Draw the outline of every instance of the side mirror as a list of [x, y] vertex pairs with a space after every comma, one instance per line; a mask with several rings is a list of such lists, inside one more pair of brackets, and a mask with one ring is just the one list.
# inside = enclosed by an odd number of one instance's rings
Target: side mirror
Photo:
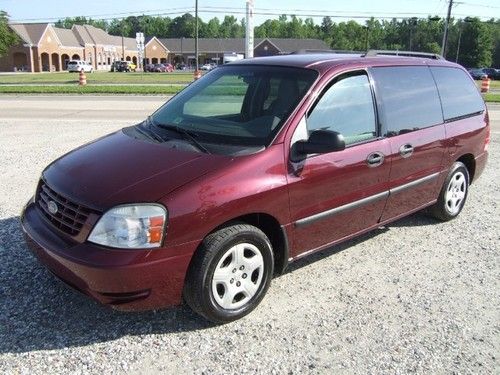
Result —
[[293, 145], [292, 154], [294, 160], [306, 158], [305, 157], [310, 154], [319, 154], [345, 150], [345, 144], [344, 137], [338, 132], [327, 130], [315, 130], [310, 135], [308, 140], [302, 140], [297, 142]]

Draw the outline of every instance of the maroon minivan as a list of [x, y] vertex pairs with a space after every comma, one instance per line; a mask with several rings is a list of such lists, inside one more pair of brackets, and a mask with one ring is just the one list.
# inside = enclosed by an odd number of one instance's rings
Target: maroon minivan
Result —
[[353, 237], [425, 208], [440, 221], [456, 218], [465, 204], [470, 183], [479, 177], [486, 164], [490, 130], [486, 106], [468, 73], [460, 66], [438, 58], [371, 55], [301, 54], [237, 61], [214, 70], [182, 91], [139, 125], [128, 127], [71, 151], [45, 168], [34, 195], [22, 213], [22, 225], [31, 249], [52, 273], [69, 285], [99, 301], [121, 310], [155, 309], [180, 303], [184, 299], [193, 310], [215, 323], [239, 319], [256, 307], [265, 295], [273, 275], [283, 272], [289, 262]]

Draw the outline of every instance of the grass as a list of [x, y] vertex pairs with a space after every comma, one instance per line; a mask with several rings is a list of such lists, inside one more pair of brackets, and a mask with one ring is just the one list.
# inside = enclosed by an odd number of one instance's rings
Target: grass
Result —
[[[112, 72], [95, 72], [86, 74], [88, 83], [105, 84], [167, 84], [171, 83], [182, 84], [193, 82], [193, 73], [180, 72], [166, 73], [152, 73], [132, 72], [128, 73]], [[58, 72], [60, 73], [22, 73], [4, 74], [0, 75], [0, 84], [74, 84], [79, 81], [79, 73]]]
[[84, 86], [72, 85], [46, 86], [41, 85], [25, 86], [0, 86], [0, 94], [135, 94], [139, 95], [148, 94], [175, 94], [184, 88], [181, 86], [169, 86], [165, 85], [161, 86], [156, 86], [152, 85], [148, 86], [135, 85], [125, 86], [88, 85]]
[[484, 96], [483, 96], [486, 102], [493, 103], [500, 103], [500, 94], [490, 93], [486, 93], [488, 94], [484, 94]]

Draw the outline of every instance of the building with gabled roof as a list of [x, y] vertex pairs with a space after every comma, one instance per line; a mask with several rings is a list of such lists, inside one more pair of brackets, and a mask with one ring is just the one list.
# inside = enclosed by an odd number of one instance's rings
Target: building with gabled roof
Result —
[[25, 71], [36, 72], [65, 70], [68, 60], [84, 60], [91, 64], [95, 70], [108, 70], [114, 61], [123, 60], [132, 61], [137, 64], [137, 52], [135, 39], [118, 37], [109, 35], [103, 30], [90, 25], [75, 25], [70, 29], [59, 28], [49, 23], [34, 23], [30, 24], [9, 24], [10, 28], [19, 36], [20, 41], [18, 45], [11, 47], [7, 55], [0, 58], [0, 71]]
[[[121, 60], [130, 61], [137, 65], [138, 54], [135, 39], [131, 38], [111, 35], [105, 31], [90, 25], [75, 25], [70, 29], [59, 28], [49, 23], [29, 23], [25, 24], [9, 24], [10, 28], [19, 36], [20, 41], [18, 45], [11, 47], [7, 55], [0, 58], [0, 71], [25, 71], [36, 72], [65, 70], [68, 60], [84, 60], [91, 64], [95, 70], [109, 70], [113, 62]], [[150, 35], [145, 41], [144, 64], [167, 63], [177, 64], [184, 63], [191, 66], [195, 64], [195, 46], [194, 38], [159, 38]], [[323, 50], [328, 48], [324, 41], [314, 39], [255, 38], [254, 57], [291, 53], [300, 49], [311, 50]], [[222, 63], [224, 54], [231, 53], [244, 54], [245, 48], [245, 38], [199, 38], [199, 63]]]

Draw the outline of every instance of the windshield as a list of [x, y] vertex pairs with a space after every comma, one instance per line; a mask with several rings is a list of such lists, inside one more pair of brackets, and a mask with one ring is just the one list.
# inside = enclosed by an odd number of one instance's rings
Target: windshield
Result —
[[230, 147], [256, 147], [260, 148], [268, 146], [283, 124], [309, 89], [319, 73], [309, 69], [266, 66], [246, 66], [227, 66], [213, 70], [202, 79], [193, 83], [154, 113], [151, 117], [151, 122], [160, 129], [166, 126], [174, 126], [188, 132], [210, 150], [212, 144], [219, 151], [221, 144]]

